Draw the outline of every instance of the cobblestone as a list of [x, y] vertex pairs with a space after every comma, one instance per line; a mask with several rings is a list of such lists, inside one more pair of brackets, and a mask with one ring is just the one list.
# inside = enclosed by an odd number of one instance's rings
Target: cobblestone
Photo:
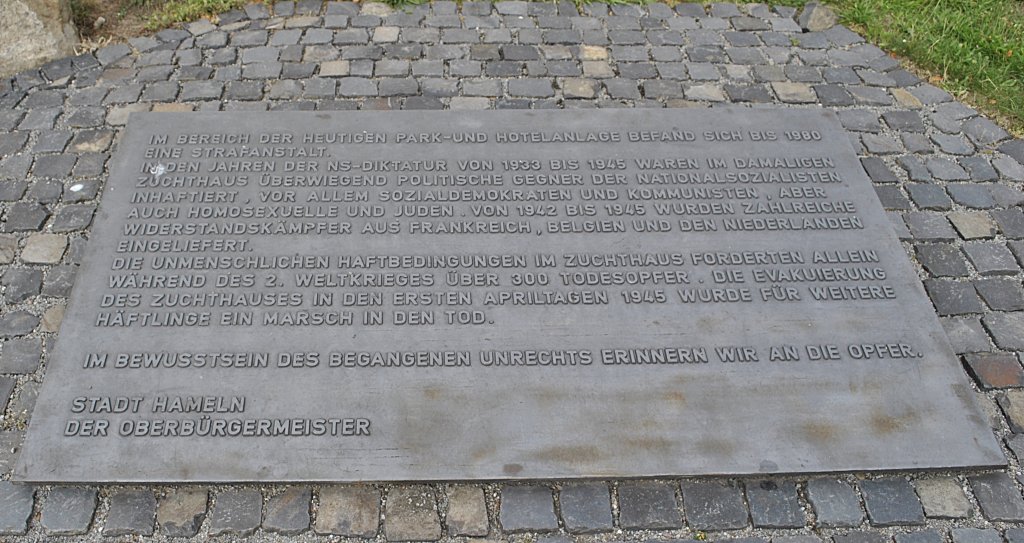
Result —
[[613, 523], [608, 486], [603, 483], [576, 483], [563, 486], [560, 492], [561, 515], [567, 531], [574, 534], [584, 534], [604, 532], [612, 529]]
[[227, 490], [217, 494], [210, 514], [209, 525], [209, 532], [211, 536], [226, 535], [243, 537], [253, 534], [259, 526], [262, 518], [262, 494], [256, 490]]
[[47, 534], [54, 535], [75, 535], [87, 533], [97, 505], [97, 491], [91, 488], [73, 487], [55, 487], [50, 490], [44, 504], [40, 523]]
[[547, 532], [557, 530], [558, 524], [555, 514], [552, 493], [550, 487], [539, 485], [529, 485], [527, 486], [506, 486], [502, 488], [501, 497], [500, 520], [502, 528], [508, 533], [528, 532]]
[[314, 531], [319, 534], [330, 534], [351, 537], [371, 538], [377, 535], [380, 516], [380, 492], [371, 486], [357, 485], [331, 485], [322, 487], [319, 491], [319, 508], [314, 527]]
[[388, 541], [435, 541], [441, 538], [441, 529], [434, 492], [430, 487], [423, 486], [407, 487], [395, 487], [389, 492], [386, 511], [384, 528], [385, 536]]
[[308, 530], [310, 526], [310, 511], [312, 491], [309, 487], [300, 486], [287, 489], [282, 493], [271, 497], [267, 502], [266, 513], [263, 523], [263, 528], [270, 532], [286, 535], [296, 535]]
[[853, 487], [843, 481], [822, 478], [809, 480], [807, 486], [808, 497], [817, 517], [817, 525], [825, 527], [857, 527], [864, 521], [864, 513], [860, 505], [860, 499]]
[[147, 490], [118, 491], [109, 498], [109, 508], [103, 530], [105, 535], [113, 537], [128, 535], [143, 535], [148, 536], [154, 534], [154, 522], [157, 504], [154, 494]]
[[791, 482], [783, 482], [767, 480], [748, 484], [746, 488], [747, 499], [749, 503], [751, 520], [755, 527], [774, 528], [796, 528], [803, 527], [805, 523], [804, 514], [800, 507], [796, 485]]
[[743, 500], [743, 492], [741, 488], [732, 483], [707, 482], [709, 483], [685, 482], [681, 485], [686, 518], [689, 525], [695, 529], [704, 530], [718, 530], [739, 529], [748, 525], [748, 513]]
[[969, 477], [970, 484], [982, 512], [986, 518], [993, 521], [1016, 522], [1024, 521], [1024, 499], [1016, 484], [1007, 474], [1001, 473], [988, 474]]
[[34, 487], [27, 485], [15, 484], [8, 481], [0, 481], [0, 535], [19, 535], [27, 533], [29, 526], [29, 522], [33, 509]]
[[626, 529], [645, 529], [652, 530], [680, 528], [682, 523], [676, 498], [676, 485], [656, 482], [624, 482], [618, 486], [619, 518], [620, 525]]

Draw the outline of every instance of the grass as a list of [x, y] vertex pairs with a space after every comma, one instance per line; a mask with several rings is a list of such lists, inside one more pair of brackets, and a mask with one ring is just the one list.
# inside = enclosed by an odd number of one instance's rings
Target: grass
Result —
[[[1024, 0], [829, 0], [839, 13], [842, 21], [865, 35], [868, 40], [901, 57], [926, 75], [929, 81], [945, 88], [961, 99], [974, 105], [1018, 135], [1024, 134]], [[97, 9], [116, 7], [116, 18], [120, 20], [131, 14], [138, 22], [135, 26], [128, 25], [120, 37], [128, 37], [136, 29], [155, 30], [242, 6], [251, 0], [71, 0], [80, 29], [89, 29]], [[801, 7], [807, 0], [767, 0], [771, 3]], [[427, 0], [383, 0], [392, 5], [420, 3]], [[643, 3], [648, 0], [605, 0], [610, 3]]]
[[[191, 21], [208, 15], [215, 14], [244, 6], [253, 0], [169, 0], [160, 3], [146, 20], [146, 29], [153, 30], [164, 28], [178, 22]], [[142, 1], [154, 1], [152, 0], [132, 0], [137, 2]]]
[[915, 66], [930, 74], [929, 80], [1002, 120], [1010, 129], [1019, 134], [1024, 133], [1024, 3], [1020, 0], [834, 0], [843, 21], [863, 33], [867, 39], [882, 48], [908, 60]]

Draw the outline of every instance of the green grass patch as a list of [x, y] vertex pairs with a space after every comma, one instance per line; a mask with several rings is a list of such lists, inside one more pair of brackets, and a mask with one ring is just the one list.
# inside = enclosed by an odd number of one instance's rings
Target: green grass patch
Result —
[[861, 31], [869, 41], [904, 58], [932, 75], [931, 81], [999, 118], [1019, 135], [1024, 129], [1024, 3], [1020, 0], [833, 0], [843, 21]]
[[168, 0], [161, 2], [154, 0], [128, 0], [129, 2], [154, 4], [153, 11], [146, 19], [146, 29], [155, 30], [165, 28], [175, 23], [192, 21], [204, 17], [244, 6], [253, 0]]

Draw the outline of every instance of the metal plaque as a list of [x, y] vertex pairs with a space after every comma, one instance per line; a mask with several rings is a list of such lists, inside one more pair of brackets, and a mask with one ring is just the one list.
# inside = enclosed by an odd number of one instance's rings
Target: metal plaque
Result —
[[123, 136], [16, 470], [16, 479], [31, 481], [173, 482], [517, 479], [808, 472], [1002, 465], [1005, 461], [919, 282], [839, 122], [827, 110], [685, 110], [133, 114]]

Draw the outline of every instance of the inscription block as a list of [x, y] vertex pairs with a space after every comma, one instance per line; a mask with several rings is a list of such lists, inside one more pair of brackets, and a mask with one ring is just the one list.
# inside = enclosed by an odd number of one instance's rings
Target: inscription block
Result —
[[15, 473], [26, 481], [313, 481], [510, 479], [810, 472], [1001, 465], [1005, 462], [921, 286], [837, 120], [827, 111], [718, 109], [603, 111], [134, 114], [125, 132]]

